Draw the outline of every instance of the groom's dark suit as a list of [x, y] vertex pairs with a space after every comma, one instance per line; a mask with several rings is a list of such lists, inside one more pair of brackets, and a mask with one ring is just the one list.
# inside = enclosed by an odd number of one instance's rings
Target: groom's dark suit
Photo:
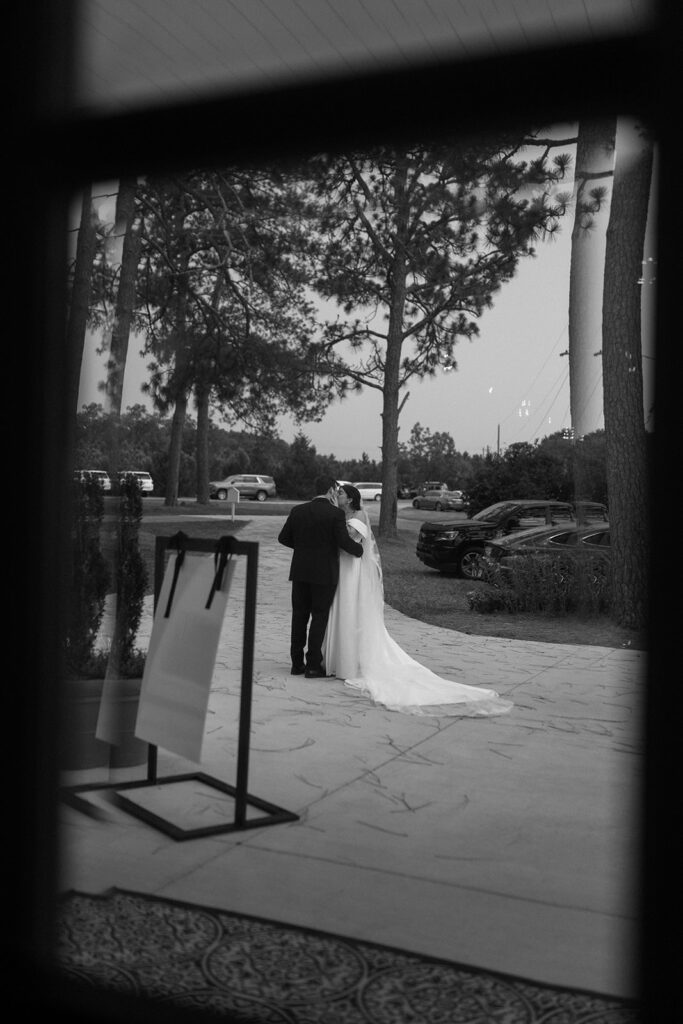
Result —
[[347, 531], [345, 514], [325, 497], [317, 497], [292, 509], [278, 537], [280, 543], [293, 549], [289, 578], [292, 583], [292, 601], [291, 654], [293, 670], [300, 671], [304, 666], [304, 649], [306, 648], [305, 668], [322, 672], [322, 646], [330, 609], [339, 578], [339, 548], [355, 556], [362, 556], [362, 545], [352, 540]]

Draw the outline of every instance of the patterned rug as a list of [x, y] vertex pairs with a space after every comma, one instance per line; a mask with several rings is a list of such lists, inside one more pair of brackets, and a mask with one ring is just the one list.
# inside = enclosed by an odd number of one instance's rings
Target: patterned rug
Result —
[[113, 889], [101, 896], [68, 892], [60, 902], [58, 955], [62, 970], [72, 979], [89, 985], [153, 998], [178, 1009], [212, 1011], [244, 1024], [635, 1024], [641, 1019], [634, 1004], [580, 991], [570, 991], [319, 932], [238, 914]]

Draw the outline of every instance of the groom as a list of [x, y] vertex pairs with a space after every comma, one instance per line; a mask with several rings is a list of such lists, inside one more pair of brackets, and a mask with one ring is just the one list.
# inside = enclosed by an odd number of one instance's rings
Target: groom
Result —
[[305, 674], [306, 678], [326, 677], [322, 663], [322, 646], [330, 609], [339, 578], [339, 548], [357, 557], [363, 554], [363, 546], [351, 539], [347, 531], [345, 515], [337, 504], [337, 483], [332, 477], [324, 476], [316, 480], [317, 497], [292, 509], [278, 537], [280, 543], [293, 549], [289, 579], [292, 583], [291, 660], [291, 675]]

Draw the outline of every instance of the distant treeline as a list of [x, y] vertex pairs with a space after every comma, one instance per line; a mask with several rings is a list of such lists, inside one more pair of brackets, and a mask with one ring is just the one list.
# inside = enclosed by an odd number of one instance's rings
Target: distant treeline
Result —
[[[472, 455], [457, 450], [453, 438], [445, 432], [433, 433], [415, 423], [407, 443], [399, 445], [398, 483], [415, 486], [426, 480], [439, 480], [470, 495], [472, 511], [505, 498], [585, 499], [607, 503], [604, 430], [596, 432], [576, 441], [564, 431], [533, 442], [512, 444], [503, 451]], [[323, 473], [350, 481], [381, 480], [382, 465], [363, 452], [358, 459], [340, 460], [333, 454], [320, 454], [302, 430], [290, 444], [279, 438], [220, 428], [212, 424], [209, 433], [209, 480], [219, 480], [232, 473], [253, 472], [273, 476], [280, 498], [305, 500], [315, 493], [315, 479]], [[166, 488], [171, 421], [136, 404], [118, 419], [110, 418], [99, 404], [90, 404], [79, 413], [74, 468], [112, 470], [115, 464], [119, 469], [146, 470], [154, 477], [154, 494], [164, 496]], [[196, 423], [188, 417], [183, 434], [179, 496], [192, 497], [197, 495]]]

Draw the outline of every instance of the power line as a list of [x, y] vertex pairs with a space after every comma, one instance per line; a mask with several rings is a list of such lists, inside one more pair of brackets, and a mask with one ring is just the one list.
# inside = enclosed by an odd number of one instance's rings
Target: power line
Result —
[[[556, 339], [545, 360], [541, 365], [534, 378], [526, 391], [526, 395], [530, 393], [541, 375], [550, 361], [561, 340], [568, 330], [566, 323], [561, 329]], [[520, 399], [513, 410], [505, 416], [501, 418], [500, 423], [504, 423], [513, 416], [515, 416], [525, 399]], [[545, 402], [545, 396], [540, 400]], [[551, 387], [556, 386], [554, 381]]]

